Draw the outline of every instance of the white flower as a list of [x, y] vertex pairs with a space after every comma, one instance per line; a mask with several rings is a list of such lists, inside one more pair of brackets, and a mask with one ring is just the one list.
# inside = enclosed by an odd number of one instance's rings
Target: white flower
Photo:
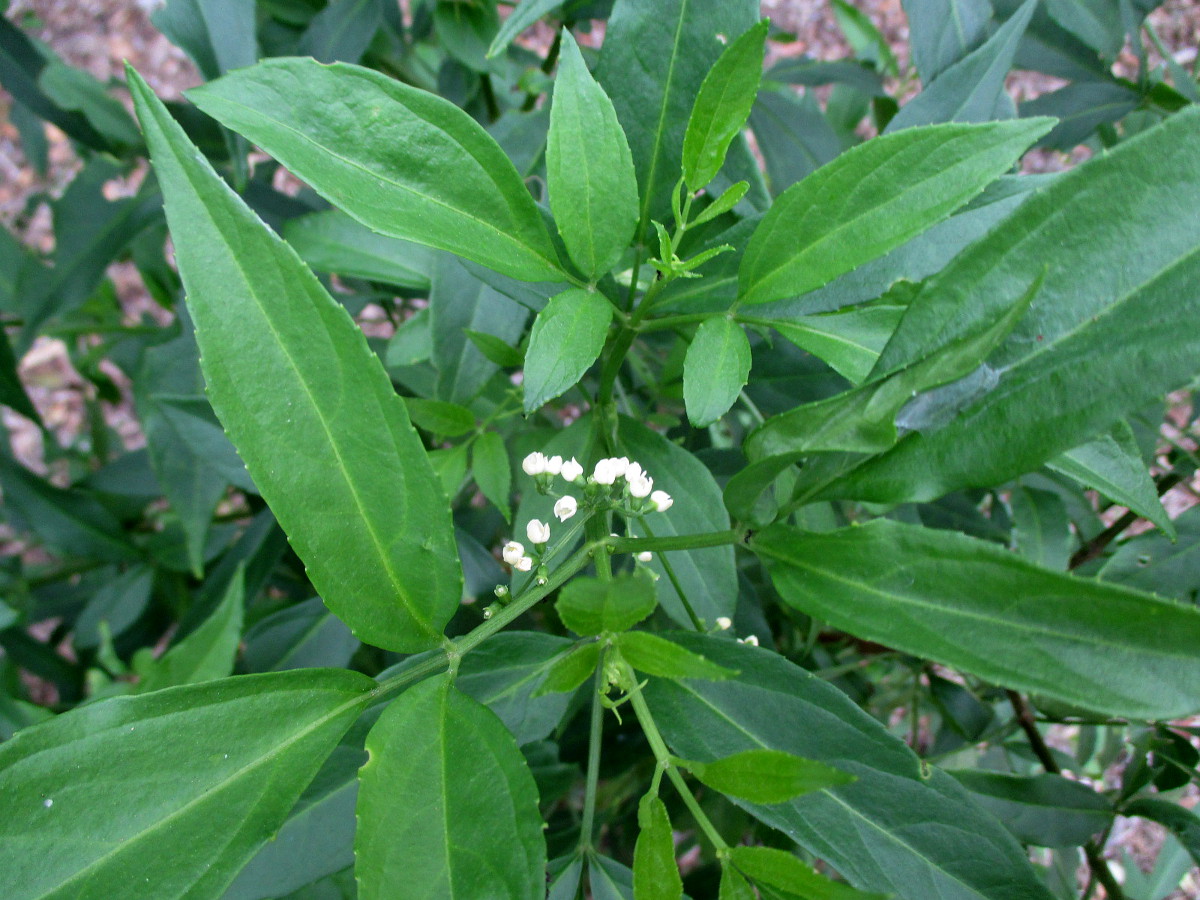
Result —
[[550, 527], [548, 523], [543, 523], [539, 520], [533, 519], [527, 525], [526, 531], [528, 539], [535, 545], [544, 544], [549, 540], [550, 534]]
[[649, 477], [638, 463], [634, 461], [630, 461], [627, 465], [624, 474], [627, 481], [632, 481], [637, 478], [644, 476]]
[[650, 562], [652, 560], [653, 556], [652, 552], [648, 551], [644, 551], [636, 554], [636, 559], [641, 562], [646, 563]]
[[619, 475], [616, 464], [617, 460], [607, 458], [599, 461], [596, 465], [592, 477], [598, 484], [605, 485], [612, 485]]
[[538, 452], [534, 452], [526, 456], [522, 462], [522, 467], [525, 473], [531, 476], [535, 476], [546, 472], [547, 460], [544, 454]]
[[504, 562], [511, 566], [516, 566], [518, 562], [524, 554], [524, 548], [521, 543], [514, 541], [508, 541], [502, 549], [502, 555]]
[[545, 472], [546, 472], [552, 475], [558, 475], [561, 471], [564, 464], [562, 457], [557, 455], [549, 458], [546, 463]]
[[583, 474], [583, 467], [577, 462], [575, 458], [572, 459], [562, 464], [561, 475], [567, 482], [575, 482], [580, 479]]
[[673, 498], [663, 490], [656, 490], [649, 496], [657, 512], [666, 512], [673, 504]]
[[522, 556], [513, 564], [515, 569], [522, 572], [527, 572], [531, 570], [533, 561], [529, 556]]
[[562, 523], [576, 514], [578, 507], [577, 502], [574, 497], [567, 495], [559, 499], [555, 504], [553, 510], [554, 514]]
[[755, 635], [751, 634], [739, 640], [738, 642], [752, 646], [759, 647], [759, 640]]
[[635, 498], [643, 498], [650, 495], [653, 484], [653, 480], [640, 472], [638, 475], [628, 479], [628, 487], [630, 495]]
[[731, 618], [722, 616], [716, 619], [716, 624], [720, 630], [727, 630], [732, 626], [732, 622]]
[[630, 460], [626, 457], [622, 457], [620, 458], [614, 458], [610, 460], [615, 466], [618, 477], [625, 476], [630, 465]]

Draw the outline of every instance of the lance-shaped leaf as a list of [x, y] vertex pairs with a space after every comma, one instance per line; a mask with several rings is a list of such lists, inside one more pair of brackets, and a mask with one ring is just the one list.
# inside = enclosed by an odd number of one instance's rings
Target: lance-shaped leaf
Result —
[[615, 642], [625, 660], [635, 669], [658, 677], [675, 678], [695, 678], [718, 680], [734, 676], [736, 672], [713, 663], [703, 657], [657, 635], [643, 631], [629, 631], [616, 636]]
[[723, 164], [729, 145], [745, 124], [755, 100], [761, 78], [769, 21], [763, 20], [740, 36], [728, 46], [704, 79], [695, 101], [684, 138], [682, 163], [686, 183], [692, 191], [700, 190], [714, 178]]
[[5, 895], [13, 900], [56, 897], [111, 898], [218, 897], [256, 850], [274, 834], [309, 781], [364, 706], [375, 683], [359, 673], [329, 670], [305, 670], [234, 678], [87, 705], [18, 734], [0, 748], [0, 870], [5, 871]]
[[923, 84], [929, 84], [943, 71], [965, 56], [985, 39], [993, 11], [988, 0], [901, 0], [909, 24], [911, 57]]
[[744, 751], [707, 763], [689, 763], [688, 767], [702, 783], [723, 793], [758, 803], [780, 803], [812, 791], [852, 782], [854, 777], [833, 767], [777, 750], [759, 748]]
[[698, 328], [686, 355], [684, 363], [684, 400], [689, 419], [695, 427], [706, 427], [716, 421], [730, 409], [748, 380], [752, 359], [750, 345], [742, 326], [725, 316], [717, 316], [707, 320]]
[[491, 136], [467, 114], [447, 100], [409, 86], [380, 73], [346, 64], [322, 65], [311, 59], [279, 58], [233, 72], [187, 94], [201, 109], [257, 144], [337, 206], [377, 232], [450, 251], [515, 278], [531, 281], [563, 279], [557, 256], [538, 209], [515, 168]]
[[1037, 776], [1027, 777], [977, 770], [964, 770], [950, 773], [1024, 843], [1047, 847], [1080, 846], [1113, 823], [1112, 802], [1085, 785], [1056, 774], [1046, 773]]
[[612, 317], [612, 306], [602, 295], [580, 288], [572, 288], [551, 298], [534, 322], [526, 355], [523, 385], [525, 410], [528, 415], [575, 385], [596, 360], [602, 351]]
[[885, 895], [864, 893], [841, 883], [833, 882], [790, 853], [774, 848], [755, 846], [738, 846], [731, 849], [731, 862], [742, 872], [760, 886], [768, 886], [780, 889], [785, 897], [799, 897], [805, 900], [884, 900]]
[[131, 69], [130, 84], [166, 200], [179, 268], [187, 293], [212, 405], [325, 601], [365, 641], [393, 650], [414, 651], [435, 645], [461, 597], [461, 574], [447, 503], [422, 446], [384, 370], [344, 308], [335, 302], [289, 247], [276, 237], [206, 164], [159, 101]]
[[405, 692], [385, 710], [366, 740], [369, 762], [361, 769], [355, 854], [359, 896], [364, 900], [404, 897], [434, 897], [459, 900], [487, 897], [508, 900], [540, 900], [545, 894], [546, 850], [535, 782], [513, 737], [495, 714], [454, 687], [450, 674], [428, 679]]
[[777, 525], [754, 536], [751, 547], [766, 561], [776, 588], [787, 603], [849, 633], [971, 673], [1013, 689], [1031, 692], [1109, 715], [1168, 720], [1200, 710], [1200, 611], [1129, 589], [1039, 568], [996, 545], [952, 532], [915, 527], [881, 519], [860, 527], [819, 534]]
[[595, 281], [617, 262], [633, 236], [638, 216], [638, 192], [631, 152], [611, 101], [590, 74], [574, 39], [565, 28], [562, 33], [562, 56], [554, 89], [546, 151], [547, 183], [550, 204], [558, 228], [571, 259], [590, 280]]
[[743, 303], [756, 304], [796, 296], [819, 287], [840, 275], [891, 250], [945, 218], [1010, 168], [1033, 142], [1050, 128], [1051, 120], [1038, 119], [998, 123], [937, 125], [876, 138], [848, 151], [783, 193], [758, 225], [743, 256], [739, 271], [739, 290]]
[[799, 316], [790, 320], [771, 320], [770, 324], [788, 340], [826, 362], [839, 373], [856, 385], [867, 377], [903, 314], [905, 306], [895, 304], [871, 304], [825, 315]]
[[755, 804], [735, 797], [733, 801], [766, 824], [779, 829], [839, 872], [857, 888], [884, 892], [906, 900], [1049, 900], [1050, 896], [1013, 837], [946, 774], [924, 766], [910, 749], [831, 684], [770, 652], [723, 639], [694, 634], [671, 635], [680, 644], [740, 673], [739, 678], [719, 681], [653, 679], [645, 689], [645, 697], [672, 752], [686, 759], [709, 762], [751, 749], [771, 749], [822, 762], [854, 775], [857, 781], [804, 795], [781, 804]]
[[658, 797], [647, 794], [641, 799], [638, 809], [639, 834], [635, 845], [633, 871], [633, 889], [635, 900], [679, 900], [682, 896], [682, 883], [675, 857], [675, 850], [671, 824], [665, 804]]

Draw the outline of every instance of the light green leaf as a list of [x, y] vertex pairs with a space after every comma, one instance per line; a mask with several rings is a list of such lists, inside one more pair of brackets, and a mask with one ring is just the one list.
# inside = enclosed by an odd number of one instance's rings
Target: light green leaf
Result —
[[612, 306], [602, 295], [580, 288], [572, 288], [553, 297], [536, 318], [525, 359], [524, 382], [524, 408], [527, 415], [575, 385], [597, 358], [603, 348], [612, 316]]
[[723, 863], [722, 867], [718, 900], [757, 900], [757, 895], [748, 881], [738, 872], [734, 866], [728, 863]]
[[692, 192], [705, 188], [722, 167], [731, 141], [743, 128], [750, 113], [761, 80], [766, 38], [769, 26], [768, 20], [763, 20], [728, 45], [704, 79], [695, 100], [684, 137], [682, 165], [686, 184]]
[[950, 215], [1013, 165], [1029, 145], [1048, 130], [1051, 122], [1042, 119], [1000, 123], [940, 125], [882, 136], [845, 153], [783, 193], [757, 226], [739, 268], [739, 291], [744, 304], [756, 304], [795, 296], [819, 287], [846, 272], [889, 251]]
[[886, 39], [866, 13], [845, 0], [833, 0], [832, 5], [836, 21], [854, 51], [856, 57], [871, 62], [877, 70], [895, 77], [899, 76], [898, 63]]
[[448, 437], [458, 436], [473, 430], [475, 426], [475, 416], [469, 409], [458, 404], [445, 401], [406, 397], [404, 401], [410, 419], [414, 425], [430, 433]]
[[713, 663], [703, 657], [652, 633], [641, 631], [631, 631], [618, 635], [616, 642], [621, 654], [633, 668], [654, 676], [670, 678], [697, 678], [709, 680], [721, 680], [735, 675], [735, 672]]
[[393, 650], [414, 651], [434, 646], [461, 599], [461, 573], [446, 500], [402, 403], [359, 329], [286, 244], [266, 228], [202, 159], [167, 111], [131, 69], [129, 82], [166, 199], [177, 259], [187, 293], [212, 404], [326, 603], [365, 641]]
[[[926, 768], [911, 750], [833, 685], [773, 653], [725, 639], [695, 634], [676, 634], [671, 639], [739, 673], [739, 678], [718, 682], [653, 679], [643, 691], [671, 752], [685, 759], [708, 762], [751, 749], [772, 749], [823, 762], [858, 777], [855, 782], [802, 796], [783, 804], [761, 805], [734, 798], [734, 802], [771, 827], [779, 829], [861, 889], [885, 892], [907, 900], [1050, 900], [1050, 895], [1015, 840], [993, 817], [983, 811], [957, 783], [936, 768]], [[810, 723], [813, 727], [797, 728], [796, 722]]]
[[264, 149], [335, 205], [378, 233], [447, 250], [513, 277], [531, 281], [563, 279], [549, 234], [531, 196], [512, 164], [481, 126], [450, 102], [373, 71], [346, 64], [322, 65], [311, 59], [275, 58], [234, 72], [187, 93], [200, 108]]
[[798, 317], [789, 321], [772, 319], [770, 323], [779, 333], [794, 344], [826, 362], [836, 371], [854, 384], [858, 384], [865, 380], [904, 313], [905, 306], [881, 303], [868, 305], [830, 314]]
[[753, 846], [737, 846], [731, 849], [731, 862], [747, 876], [756, 882], [786, 891], [788, 897], [798, 897], [807, 900], [883, 900], [884, 895], [864, 893], [844, 884], [834, 882], [819, 874], [810, 866], [788, 852], [774, 848]]
[[360, 900], [390, 900], [397, 897], [431, 897], [467, 900], [484, 897], [541, 900], [545, 894], [546, 853], [536, 786], [515, 740], [496, 715], [455, 688], [449, 673], [412, 686], [386, 709], [366, 740], [369, 761], [361, 770], [357, 810], [356, 869]]
[[741, 325], [723, 315], [705, 320], [697, 330], [689, 347], [684, 362], [684, 400], [689, 419], [695, 427], [706, 427], [716, 421], [730, 409], [748, 380], [752, 360], [749, 342]]
[[1173, 540], [1176, 536], [1176, 529], [1163, 507], [1153, 480], [1144, 464], [1132, 430], [1126, 421], [1117, 421], [1111, 432], [1073, 449], [1047, 462], [1049, 468], [1073, 478], [1086, 488], [1094, 489], [1107, 498], [1130, 509], [1153, 523]]
[[998, 546], [951, 532], [930, 530], [880, 519], [863, 526], [817, 535], [778, 525], [755, 535], [751, 548], [766, 560], [775, 585], [786, 602], [849, 633], [971, 673], [1013, 689], [1031, 692], [1105, 714], [1150, 719], [1176, 718], [1200, 710], [1200, 661], [1193, 650], [1200, 644], [1200, 611], [1121, 587], [1038, 568]]
[[1008, 827], [1022, 843], [1046, 847], [1063, 847], [1080, 846], [1111, 825], [1114, 816], [1111, 802], [1087, 786], [1059, 775], [1049, 774], [1027, 777], [977, 770], [962, 770], [949, 773], [976, 796], [980, 803]]
[[689, 763], [689, 768], [702, 783], [718, 791], [756, 803], [768, 804], [785, 802], [806, 793], [853, 782], [853, 776], [825, 764], [795, 756], [780, 750], [764, 749], [751, 749], [708, 763]]
[[682, 896], [682, 882], [675, 856], [674, 843], [670, 820], [664, 803], [658, 797], [647, 794], [640, 801], [638, 811], [639, 834], [634, 848], [633, 879], [633, 900], [679, 900]]
[[606, 581], [592, 577], [575, 577], [561, 590], [555, 605], [563, 624], [581, 636], [593, 636], [605, 631], [620, 632], [627, 630], [650, 615], [657, 606], [654, 583], [648, 573], [639, 568], [633, 574], [621, 573]]
[[221, 602], [213, 612], [199, 627], [155, 661], [137, 684], [137, 693], [143, 693], [179, 685], [209, 681], [232, 674], [241, 635], [244, 601], [244, 568], [239, 567], [229, 585]]
[[508, 453], [503, 439], [498, 433], [489, 431], [480, 435], [473, 445], [471, 467], [477, 485], [487, 499], [497, 507], [507, 522], [511, 522], [510, 496], [512, 488], [512, 475]]
[[317, 271], [337, 273], [344, 276], [384, 282], [419, 291], [427, 291], [430, 285], [434, 254], [429, 248], [420, 244], [379, 234], [336, 208], [288, 219], [284, 224], [283, 235], [306, 263]]
[[546, 150], [547, 185], [551, 210], [570, 257], [588, 279], [594, 282], [620, 259], [637, 226], [638, 208], [637, 184], [630, 150], [610, 99], [593, 79], [569, 30], [562, 30], [561, 60], [555, 83]]
[[577, 644], [566, 654], [555, 661], [550, 667], [544, 681], [537, 691], [537, 695], [552, 693], [566, 693], [575, 692], [594, 673], [602, 647], [601, 643], [595, 641]]
[[6, 874], [8, 898], [112, 898], [217, 897], [262, 843], [270, 839], [320, 765], [362, 709], [375, 682], [355, 672], [308, 670], [234, 678], [90, 704], [22, 732], [0, 747], [0, 866]]

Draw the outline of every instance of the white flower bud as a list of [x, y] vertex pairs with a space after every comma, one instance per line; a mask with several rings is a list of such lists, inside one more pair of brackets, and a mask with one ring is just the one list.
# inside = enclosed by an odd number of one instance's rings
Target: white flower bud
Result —
[[522, 556], [513, 564], [515, 569], [522, 572], [527, 572], [531, 570], [533, 561], [529, 556]]
[[543, 453], [538, 452], [534, 452], [526, 456], [522, 462], [523, 471], [530, 476], [535, 476], [544, 473], [546, 470], [547, 460]]
[[592, 476], [597, 483], [603, 485], [612, 485], [619, 475], [616, 465], [616, 460], [608, 458], [599, 461], [596, 465]]
[[638, 462], [630, 461], [627, 465], [624, 473], [625, 477], [628, 481], [632, 481], [637, 478], [644, 476], [648, 477]]
[[644, 474], [640, 474], [635, 477], [628, 478], [628, 487], [630, 495], [635, 498], [643, 498], [650, 495], [653, 484], [653, 480]]
[[546, 523], [542, 523], [540, 520], [534, 519], [527, 524], [527, 536], [531, 543], [536, 545], [540, 544], [544, 544], [550, 539], [550, 526]]
[[673, 504], [673, 498], [663, 490], [656, 490], [649, 496], [657, 512], [666, 512]]
[[546, 461], [545, 472], [552, 475], [559, 475], [564, 464], [562, 457], [558, 455], [551, 457]]
[[620, 458], [613, 458], [611, 461], [614, 465], [618, 477], [625, 476], [630, 464], [630, 460], [626, 457], [622, 457]]
[[502, 555], [504, 562], [511, 566], [515, 566], [524, 554], [524, 548], [521, 543], [514, 541], [508, 541], [502, 549]]
[[583, 466], [577, 462], [575, 458], [572, 459], [562, 464], [561, 475], [567, 482], [576, 482], [583, 476]]
[[755, 635], [751, 634], [740, 640], [737, 642], [756, 647], [759, 646], [759, 640]]
[[567, 495], [559, 499], [555, 504], [553, 510], [555, 516], [563, 523], [577, 513], [578, 505], [574, 497]]
[[722, 616], [716, 619], [716, 624], [720, 630], [727, 630], [732, 626], [732, 622], [731, 618]]
[[648, 551], [644, 551], [636, 554], [636, 559], [641, 562], [646, 563], [650, 562], [652, 560], [653, 556], [652, 552]]

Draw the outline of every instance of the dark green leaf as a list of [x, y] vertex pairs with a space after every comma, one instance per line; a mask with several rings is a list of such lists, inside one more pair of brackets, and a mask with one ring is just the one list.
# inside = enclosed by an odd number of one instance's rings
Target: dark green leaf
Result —
[[1110, 801], [1087, 786], [1058, 775], [1048, 774], [1026, 777], [976, 770], [964, 770], [949, 773], [976, 796], [980, 803], [1001, 821], [1024, 843], [1047, 847], [1080, 846], [1111, 825], [1114, 813]]
[[930, 770], [903, 744], [836, 687], [772, 653], [720, 638], [681, 634], [672, 637], [684, 646], [742, 674], [722, 682], [653, 680], [644, 690], [657, 723], [673, 753], [687, 759], [707, 762], [750, 749], [768, 748], [823, 762], [858, 777], [856, 782], [809, 794], [783, 804], [765, 806], [735, 800], [755, 817], [786, 833], [861, 889], [889, 892], [908, 900], [1049, 900], [1050, 896], [1010, 833], [972, 801], [968, 793], [937, 769]]
[[392, 649], [414, 651], [434, 645], [461, 598], [461, 575], [446, 501], [401, 402], [357, 326], [283, 242], [270, 233], [194, 151], [178, 126], [141, 80], [131, 71], [130, 80], [158, 177], [168, 198], [175, 249], [201, 349], [210, 398], [262, 492], [306, 565], [312, 582], [324, 599], [362, 639]]
[[882, 77], [869, 65], [852, 59], [822, 60], [806, 55], [784, 57], [769, 69], [764, 77], [766, 82], [780, 82], [808, 86], [819, 86], [828, 84], [845, 85], [868, 97], [885, 95]]
[[644, 619], [653, 612], [657, 605], [653, 579], [640, 568], [632, 574], [620, 574], [607, 581], [591, 577], [576, 577], [561, 590], [555, 605], [563, 624], [581, 636], [593, 636], [605, 631], [623, 632]]
[[684, 363], [684, 399], [689, 419], [695, 427], [706, 427], [721, 418], [733, 405], [748, 380], [751, 364], [751, 348], [742, 326], [725, 316], [718, 316], [707, 320], [698, 328], [688, 349]]
[[430, 678], [406, 691], [386, 709], [367, 738], [368, 763], [361, 769], [357, 810], [356, 873], [361, 900], [403, 897], [432, 897], [467, 900], [484, 897], [538, 900], [544, 896], [546, 853], [535, 783], [513, 737], [493, 713], [455, 688], [450, 674]]
[[18, 373], [17, 364], [6, 330], [0, 336], [0, 402], [41, 426], [41, 418], [25, 390]]
[[14, 900], [54, 896], [146, 898], [220, 896], [241, 867], [275, 832], [312, 776], [362, 709], [374, 682], [356, 672], [322, 670], [239, 677], [88, 705], [24, 731], [0, 747], [0, 804], [0, 866], [8, 875], [8, 895]]
[[94, 128], [115, 148], [127, 151], [140, 146], [141, 140], [135, 124], [123, 105], [106, 90], [105, 85], [86, 72], [53, 59], [38, 75], [38, 84], [57, 105], [64, 109], [81, 113]]
[[137, 565], [105, 582], [88, 601], [75, 623], [74, 646], [81, 648], [95, 648], [105, 639], [101, 623], [109, 636], [118, 636], [125, 632], [143, 613], [150, 600], [154, 577], [153, 569], [143, 565]]
[[383, 12], [379, 0], [332, 0], [310, 22], [300, 40], [297, 54], [310, 56], [323, 63], [343, 62], [358, 63], [383, 21]]
[[480, 435], [473, 445], [471, 466], [476, 483], [487, 499], [496, 506], [507, 521], [511, 522], [510, 496], [512, 488], [512, 476], [508, 453], [503, 439], [498, 433], [489, 431]]
[[755, 230], [741, 262], [738, 287], [744, 303], [757, 304], [805, 293], [897, 246], [946, 217], [1009, 168], [1032, 142], [1049, 128], [1044, 119], [1019, 122], [941, 125], [879, 137], [847, 152], [780, 196]]
[[1135, 799], [1121, 810], [1122, 815], [1137, 816], [1157, 822], [1167, 828], [1187, 851], [1196, 865], [1200, 865], [1200, 818], [1194, 812], [1169, 801], [1148, 797]]
[[694, 775], [704, 784], [723, 793], [761, 804], [781, 803], [810, 792], [853, 782], [855, 778], [828, 765], [792, 755], [783, 751], [767, 749], [751, 749], [707, 763], [696, 763], [689, 766]]
[[423, 245], [378, 234], [341, 211], [333, 209], [289, 219], [284, 226], [283, 235], [307, 264], [320, 271], [384, 282], [420, 291], [429, 290], [433, 266], [433, 252]]
[[839, 155], [844, 149], [840, 139], [825, 117], [814, 96], [807, 93], [798, 97], [791, 91], [764, 90], [759, 94], [748, 121], [766, 165], [766, 172], [772, 193], [778, 195]]
[[521, 745], [543, 739], [552, 732], [565, 712], [569, 698], [561, 696], [541, 696], [541, 688], [549, 678], [553, 665], [572, 644], [568, 639], [544, 633], [507, 631], [494, 636], [463, 659], [456, 684], [465, 694], [486, 705], [497, 715]]
[[938, 75], [977, 47], [986, 37], [993, 10], [988, 0], [903, 0], [903, 6], [909, 25], [910, 51], [919, 75], [925, 85], [929, 85]]
[[723, 863], [722, 868], [718, 900], [757, 900], [757, 895], [748, 881], [737, 871], [735, 867], [727, 863]]
[[1100, 572], [1100, 577], [1129, 587], [1193, 603], [1200, 589], [1200, 508], [1193, 507], [1181, 514], [1173, 523], [1178, 532], [1175, 542], [1163, 534], [1145, 534], [1137, 536], [1120, 545], [1115, 553]]
[[633, 872], [622, 864], [610, 858], [591, 854], [588, 858], [588, 879], [594, 900], [634, 900], [633, 888], [634, 882]]
[[1055, 91], [1048, 92], [1020, 105], [1021, 116], [1053, 116], [1059, 120], [1057, 125], [1038, 143], [1042, 146], [1067, 151], [1091, 137], [1101, 125], [1117, 121], [1138, 107], [1142, 99], [1140, 94], [1122, 83], [1103, 81], [1085, 81], [1071, 83]]
[[639, 832], [634, 851], [633, 878], [633, 892], [635, 900], [679, 900], [682, 896], [682, 883], [675, 857], [673, 834], [669, 817], [665, 805], [658, 797], [647, 794], [640, 801], [638, 811]]
[[437, 35], [449, 56], [473, 72], [502, 72], [503, 68], [499, 62], [488, 57], [488, 49], [498, 32], [500, 20], [494, 3], [464, 3], [457, 0], [436, 0], [433, 10], [433, 20]]
[[760, 83], [769, 21], [763, 20], [728, 45], [702, 82], [689, 118], [684, 138], [682, 164], [686, 185], [694, 192], [708, 185], [722, 167], [731, 141], [743, 128], [750, 113]]
[[252, 65], [258, 58], [254, 8], [236, 0], [170, 0], [152, 16], [152, 23], [190, 57], [206, 80], [213, 80], [228, 71]]
[[836, 371], [855, 384], [861, 383], [868, 375], [904, 313], [905, 306], [880, 303], [818, 316], [799, 317], [790, 321], [773, 319], [770, 325], [791, 342], [826, 362]]
[[1052, 19], [1073, 35], [1092, 48], [1102, 57], [1111, 61], [1120, 53], [1125, 42], [1125, 30], [1122, 20], [1120, 5], [1116, 0], [1046, 0], [1046, 11]]
[[654, 634], [642, 631], [631, 631], [619, 635], [616, 643], [622, 655], [633, 668], [651, 675], [668, 678], [697, 678], [709, 680], [720, 680], [733, 676], [735, 672], [713, 663], [701, 656]]
[[1193, 651], [1200, 639], [1200, 611], [1106, 583], [1040, 569], [996, 545], [953, 533], [877, 520], [863, 526], [818, 535], [778, 525], [756, 535], [751, 547], [766, 559], [776, 587], [786, 602], [857, 636], [967, 671], [1016, 690], [1027, 691], [1107, 714], [1152, 719], [1181, 717], [1200, 709], [1200, 662]]
[[516, 278], [533, 281], [562, 279], [556, 254], [536, 205], [512, 164], [482, 127], [450, 102], [373, 71], [342, 64], [323, 66], [310, 59], [272, 59], [190, 91], [189, 96], [200, 108], [262, 147], [334, 204], [377, 232], [450, 251]]
[[572, 288], [552, 298], [535, 320], [525, 358], [524, 382], [524, 407], [527, 415], [575, 385], [596, 360], [603, 348], [612, 316], [612, 306], [602, 295], [580, 288]]
[[257, 672], [316, 667], [346, 667], [360, 643], [344, 624], [329, 611], [318, 596], [270, 615], [256, 623], [245, 635], [244, 665], [248, 670]]
[[846, 885], [834, 882], [817, 873], [814, 869], [793, 855], [782, 850], [766, 847], [739, 846], [732, 848], [731, 859], [734, 865], [755, 882], [784, 890], [788, 897], [798, 897], [804, 900], [883, 900], [884, 895], [864, 893]]
[[570, 32], [563, 29], [560, 67], [555, 83], [546, 151], [547, 184], [550, 204], [558, 228], [572, 261], [593, 283], [619, 260], [636, 230], [638, 213], [637, 183], [630, 150], [610, 99], [593, 79]]
[[1011, 492], [1009, 502], [1013, 523], [1014, 549], [1031, 562], [1046, 569], [1067, 570], [1073, 539], [1065, 503], [1056, 493], [1018, 485]]

